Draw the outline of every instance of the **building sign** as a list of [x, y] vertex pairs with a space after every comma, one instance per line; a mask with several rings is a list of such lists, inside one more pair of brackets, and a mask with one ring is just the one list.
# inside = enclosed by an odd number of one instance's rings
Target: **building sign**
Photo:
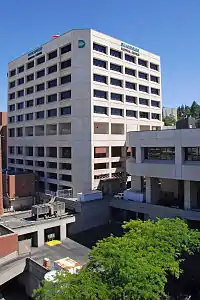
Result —
[[78, 40], [78, 48], [84, 48], [86, 43], [85, 42], [84, 40]]
[[139, 48], [137, 48], [135, 47], [122, 42], [121, 45], [121, 50], [134, 54], [139, 56]]
[[28, 53], [28, 57], [35, 55], [37, 53], [42, 51], [42, 47], [38, 47], [40, 48], [37, 48], [32, 51]]

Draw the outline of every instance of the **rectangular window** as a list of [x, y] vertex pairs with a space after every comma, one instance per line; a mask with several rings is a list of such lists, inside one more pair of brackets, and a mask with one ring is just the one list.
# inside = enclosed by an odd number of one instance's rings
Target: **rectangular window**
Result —
[[135, 57], [127, 54], [125, 54], [125, 60], [130, 62], [135, 63]]
[[33, 126], [27, 126], [29, 127], [25, 127], [25, 136], [33, 136]]
[[51, 110], [47, 110], [47, 116], [48, 118], [52, 117], [56, 117], [57, 115], [57, 109], [49, 109]]
[[125, 70], [125, 74], [132, 76], [136, 76], [136, 71], [132, 69], [126, 67]]
[[126, 81], [125, 84], [126, 89], [127, 88], [136, 90], [136, 84], [131, 82]]
[[17, 105], [17, 109], [19, 110], [24, 108], [24, 102], [19, 103]]
[[94, 43], [93, 44], [93, 50], [107, 54], [106, 53], [106, 46], [101, 45]]
[[60, 150], [60, 158], [71, 158], [72, 154], [71, 156], [71, 147], [61, 147]]
[[148, 80], [148, 74], [141, 72], [139, 72], [138, 76], [139, 74], [139, 78], [143, 79]]
[[159, 71], [159, 66], [153, 63], [150, 63], [150, 68], [156, 71]]
[[68, 107], [64, 107], [60, 108], [60, 115], [62, 116], [67, 115], [71, 115], [71, 106], [66, 106]]
[[109, 168], [108, 167], [108, 164], [104, 163], [95, 163], [94, 166], [94, 170], [105, 169]]
[[147, 112], [140, 111], [139, 116], [140, 114], [140, 118], [150, 119], [149, 118], [149, 113]]
[[107, 99], [107, 92], [105, 91], [98, 90], [94, 90], [94, 97], [100, 98]]
[[188, 161], [200, 161], [200, 147], [185, 147], [184, 150], [185, 155], [185, 159], [183, 160]]
[[8, 121], [11, 125], [11, 123], [15, 123], [15, 116], [10, 117], [8, 119]]
[[64, 91], [60, 93], [60, 100], [70, 99], [71, 97], [71, 90], [67, 90], [69, 91]]
[[136, 118], [137, 116], [137, 112], [133, 110], [126, 110], [126, 116], [128, 117], [132, 117]]
[[37, 65], [39, 65], [45, 62], [45, 55], [37, 59]]
[[139, 86], [139, 91], [147, 93], [149, 93], [149, 87], [148, 86], [140, 85]]
[[15, 129], [17, 130], [17, 137], [22, 137], [23, 135], [23, 128], [22, 127], [20, 128]]
[[34, 80], [34, 73], [33, 73], [29, 75], [28, 74], [26, 78], [27, 82], [29, 82], [33, 80]]
[[30, 100], [26, 101], [26, 106], [27, 108], [32, 107], [33, 107], [34, 103], [33, 100]]
[[33, 166], [33, 160], [27, 160], [26, 159], [25, 164], [29, 166]]
[[37, 92], [42, 91], [45, 89], [45, 84], [43, 83], [36, 85], [36, 90]]
[[122, 109], [115, 108], [111, 108], [111, 115], [123, 116], [123, 112]]
[[35, 166], [40, 167], [44, 167], [44, 161], [35, 161]]
[[110, 84], [113, 85], [122, 87], [123, 83], [121, 82], [123, 81], [115, 78], [110, 78]]
[[48, 95], [47, 98], [47, 103], [50, 103], [58, 101], [57, 100], [57, 94], [51, 94], [53, 95]]
[[148, 106], [149, 104], [149, 99], [139, 98], [139, 103], [140, 105], [144, 105]]
[[110, 70], [122, 73], [122, 66], [111, 63], [110, 64]]
[[33, 120], [33, 113], [30, 113], [26, 114], [26, 120], [29, 121]]
[[9, 149], [9, 154], [14, 154], [15, 153], [15, 149], [14, 146], [10, 146], [8, 147]]
[[23, 147], [21, 146], [17, 146], [16, 149], [16, 153], [19, 155], [23, 155]]
[[69, 163], [61, 163], [60, 166], [60, 170], [71, 170], [72, 168], [71, 164]]
[[136, 97], [132, 96], [126, 95], [126, 102], [132, 103], [136, 104]]
[[52, 51], [52, 52], [48, 54], [48, 60], [49, 60], [53, 59], [57, 57], [57, 50], [56, 50]]
[[18, 73], [24, 72], [24, 65], [19, 67], [18, 68]]
[[36, 73], [36, 77], [39, 78], [43, 77], [44, 75], [45, 77], [45, 69], [43, 69], [41, 70]]
[[15, 137], [15, 129], [14, 128], [10, 128], [8, 131], [9, 133], [9, 137]]
[[159, 82], [159, 77], [151, 75], [150, 78], [152, 82], [160, 83]]
[[112, 93], [111, 94], [111, 100], [122, 101], [123, 101], [123, 95], [122, 94]]
[[72, 177], [73, 176], [69, 175], [60, 174], [60, 180], [65, 181], [72, 182]]
[[99, 67], [105, 68], [106, 70], [107, 66], [107, 65], [106, 61], [104, 61], [99, 59], [93, 58], [93, 65]]
[[23, 159], [16, 159], [16, 164], [24, 165], [23, 164]]
[[94, 106], [94, 111], [93, 109], [94, 113], [100, 114], [103, 114], [107, 115], [107, 107], [98, 106]]
[[36, 119], [44, 119], [44, 111], [40, 111], [35, 113], [36, 117]]
[[17, 122], [22, 122], [23, 120], [23, 115], [18, 115], [17, 118]]
[[34, 66], [34, 60], [30, 62], [27, 64], [27, 69], [33, 68]]
[[63, 46], [60, 50], [61, 55], [71, 51], [71, 44], [70, 44]]
[[11, 88], [15, 87], [15, 81], [9, 83], [9, 88]]
[[21, 90], [17, 92], [17, 96], [20, 97], [24, 96], [24, 90]]
[[15, 163], [15, 159], [13, 158], [8, 158], [8, 163], [10, 164], [14, 164]]
[[67, 59], [69, 60], [63, 61], [61, 63], [61, 67], [60, 65], [61, 69], [65, 69], [69, 67], [71, 67], [71, 59]]
[[173, 147], [144, 147], [144, 159], [151, 160], [175, 160], [175, 148]]
[[18, 80], [18, 85], [24, 84], [24, 77], [20, 78]]
[[112, 49], [110, 49], [110, 55], [121, 59], [122, 55], [123, 54], [119, 51]]
[[152, 113], [151, 116], [152, 119], [155, 119], [160, 120], [160, 114], [154, 113]]
[[50, 74], [56, 72], [57, 72], [57, 64], [54, 65], [49, 67], [48, 68], [48, 74]]
[[12, 77], [16, 75], [16, 69], [14, 69], [10, 71], [10, 77]]
[[102, 75], [94, 74], [93, 75], [93, 80], [99, 82], [107, 84], [107, 77]]
[[34, 93], [34, 87], [33, 86], [26, 89], [26, 94], [28, 95]]
[[60, 84], [63, 85], [61, 84], [66, 84], [70, 82], [71, 82], [71, 74], [64, 76], [60, 78]]
[[138, 64], [142, 66], [147, 67], [148, 66], [147, 61], [146, 61], [142, 59], [138, 58]]
[[9, 111], [15, 111], [15, 104], [11, 105], [9, 105]]
[[160, 102], [159, 101], [151, 100], [151, 106], [158, 107], [160, 107]]
[[40, 98], [36, 98], [36, 105], [43, 105], [45, 101], [44, 97], [38, 97]]
[[9, 93], [9, 100], [15, 99], [15, 93], [11, 93], [10, 95]]
[[159, 93], [159, 89], [153, 88], [151, 88], [151, 93], [157, 95], [161, 94]]

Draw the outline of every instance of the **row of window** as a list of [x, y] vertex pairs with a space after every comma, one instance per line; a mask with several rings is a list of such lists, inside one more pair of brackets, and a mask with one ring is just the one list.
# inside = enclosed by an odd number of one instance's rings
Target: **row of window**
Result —
[[71, 59], [69, 59], [60, 63], [60, 68], [58, 68], [57, 64], [55, 64], [49, 67], [45, 70], [45, 68], [42, 69], [38, 71], [34, 74], [35, 73], [30, 74], [25, 77], [22, 77], [17, 80], [12, 81], [9, 83], [9, 87], [10, 89], [15, 87], [17, 84], [18, 86], [24, 84], [25, 82], [27, 83], [39, 78], [41, 78], [45, 76], [53, 73], [58, 71], [59, 69], [61, 70], [65, 69], [69, 67], [71, 67]]
[[[142, 66], [147, 67], [149, 67], [154, 70], [159, 71], [159, 65], [152, 63], [138, 57], [139, 58], [136, 58], [136, 56], [125, 53], [124, 58], [125, 60], [130, 62], [133, 63], [137, 63]], [[93, 50], [106, 54], [108, 54], [108, 47], [95, 43], [93, 43]], [[110, 53], [109, 54], [114, 57], [121, 59], [123, 59], [123, 53], [124, 52], [113, 49], [110, 49]], [[137, 59], [137, 61], [135, 60]]]
[[[19, 98], [24, 96], [27, 95], [34, 94], [32, 93], [37, 92], [44, 91], [45, 89], [45, 82], [38, 84], [35, 87], [33, 86], [26, 88], [26, 90], [23, 89], [16, 92], [16, 93], [14, 92], [9, 94], [9, 100], [15, 99], [16, 95]], [[64, 76], [63, 76], [59, 78], [59, 84], [61, 85], [66, 84], [70, 82], [71, 82], [71, 74], [68, 75]], [[57, 78], [46, 82], [46, 89], [49, 89], [57, 86], [58, 84], [58, 80]]]
[[[96, 113], [99, 114], [109, 115], [109, 109], [108, 107], [98, 106], [94, 106], [93, 110], [95, 114]], [[111, 108], [110, 113], [111, 115], [124, 116], [124, 111], [123, 109], [115, 108]], [[126, 112], [126, 116], [129, 117], [131, 117], [138, 118], [138, 111], [132, 110], [128, 110], [127, 108]], [[145, 112], [141, 111], [139, 113], [139, 118], [143, 118], [149, 119], [150, 118], [150, 114], [149, 112]], [[155, 119], [160, 120], [160, 114], [155, 113], [151, 113], [151, 114], [151, 119]]]
[[[31, 60], [34, 57], [29, 57], [29, 61], [30, 60], [32, 61], [27, 62], [26, 65], [22, 65], [14, 69], [9, 72], [9, 77], [13, 77], [14, 76], [18, 73], [21, 73], [25, 71], [25, 69], [27, 70], [32, 68], [37, 65], [43, 64], [45, 61], [54, 59], [55, 58], [59, 55], [62, 55], [66, 53], [71, 51], [71, 44], [69, 44], [62, 47], [58, 50], [57, 49], [48, 53], [47, 54], [40, 57], [34, 60]], [[40, 51], [36, 56], [38, 56], [42, 54]]]
[[[160, 81], [159, 77], [152, 75], [149, 76], [149, 75], [150, 74], [139, 71], [137, 76], [136, 71], [135, 69], [131, 69], [127, 67], [125, 67], [125, 71], [122, 65], [118, 65], [113, 63], [110, 63], [110, 70], [121, 73], [124, 73], [124, 71], [126, 75], [128, 75], [140, 78], [141, 79], [149, 80], [153, 82], [159, 83]], [[93, 61], [93, 65], [96, 66], [106, 69], [108, 69], [108, 62], [98, 59], [94, 58]]]
[[[160, 95], [160, 89], [155, 88], [139, 84], [139, 88], [137, 89], [137, 84], [133, 82], [125, 81], [124, 83], [124, 80], [120, 79], [112, 78], [111, 76], [110, 80], [110, 84], [116, 86], [121, 87], [125, 86], [124, 87], [128, 89], [136, 90], [140, 91], [141, 92], [147, 93], [151, 92], [151, 94], [158, 95]], [[97, 74], [93, 74], [93, 80], [96, 82], [107, 84], [108, 84], [108, 76], [101, 75]]]
[[8, 149], [8, 153], [12, 155], [16, 154], [18, 155], [22, 155], [26, 153], [26, 156], [33, 156], [34, 149], [35, 151], [35, 156], [37, 157], [41, 157], [64, 158], [71, 159], [72, 157], [72, 148], [70, 147], [58, 147], [60, 148], [54, 147], [46, 147], [40, 146], [33, 148], [35, 147], [25, 147], [24, 151], [22, 146], [9, 146]]
[[[58, 94], [57, 93], [41, 97], [39, 97], [35, 99], [27, 100], [26, 102], [22, 102], [15, 104], [10, 104], [8, 110], [11, 111], [20, 110], [25, 108], [29, 108], [34, 106], [34, 102], [35, 104], [35, 106], [42, 105], [46, 103], [48, 104], [50, 103], [57, 102], [57, 100], [62, 101], [62, 100], [71, 99], [71, 90], [67, 90], [69, 91], [64, 91]], [[46, 97], [46, 101], [45, 99]]]
[[26, 164], [30, 165], [30, 162], [32, 166], [35, 165], [36, 167], [45, 168], [45, 165], [46, 165], [46, 168], [62, 170], [70, 170], [72, 169], [72, 165], [69, 163], [60, 163], [59, 166], [58, 166], [57, 162], [48, 162], [47, 160], [46, 164], [45, 163], [42, 159], [42, 161], [38, 160], [40, 161], [37, 160], [33, 162], [32, 160], [27, 160], [11, 158], [8, 158], [8, 163], [11, 164], [28, 165]]

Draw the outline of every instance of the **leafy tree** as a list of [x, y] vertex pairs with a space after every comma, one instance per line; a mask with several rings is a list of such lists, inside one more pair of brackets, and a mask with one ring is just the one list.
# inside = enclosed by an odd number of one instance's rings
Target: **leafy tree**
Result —
[[176, 121], [175, 117], [173, 116], [175, 115], [170, 114], [170, 115], [165, 117], [164, 119], [163, 117], [163, 121], [165, 125], [166, 126], [170, 126], [175, 125]]
[[146, 299], [156, 300], [165, 296], [165, 287], [169, 274], [178, 278], [181, 273], [180, 265], [184, 253], [192, 254], [196, 251], [200, 251], [200, 232], [189, 229], [187, 224], [182, 220], [177, 218], [175, 219], [158, 219], [156, 223], [150, 220], [143, 222], [139, 220], [136, 221], [132, 220], [123, 226], [125, 232], [122, 237], [117, 237], [111, 236], [98, 242], [96, 246], [90, 252], [88, 264], [82, 269], [78, 275], [71, 275], [63, 272], [57, 277], [56, 282], [45, 282], [43, 287], [38, 290], [38, 299], [59, 300], [70, 299], [77, 300], [88, 299], [117, 300]]
[[198, 105], [196, 101], [193, 101], [193, 102], [191, 106], [191, 110], [190, 108], [191, 112], [191, 116], [195, 118], [196, 119], [200, 117], [200, 105]]

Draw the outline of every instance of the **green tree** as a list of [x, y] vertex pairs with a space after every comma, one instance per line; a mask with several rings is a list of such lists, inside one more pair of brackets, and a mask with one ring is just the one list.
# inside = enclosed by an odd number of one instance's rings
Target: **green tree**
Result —
[[200, 249], [200, 233], [189, 229], [186, 223], [182, 219], [158, 219], [155, 223], [149, 220], [144, 222], [139, 220], [126, 223], [123, 227], [125, 231], [123, 237], [115, 237], [111, 236], [98, 242], [96, 246], [90, 252], [88, 264], [82, 269], [78, 275], [72, 275], [61, 272], [54, 284], [45, 282], [43, 287], [38, 290], [38, 299], [58, 300], [71, 299], [80, 300], [84, 299], [120, 300], [139, 299], [148, 300], [146, 299], [156, 300], [165, 295], [165, 287], [169, 274], [178, 278], [181, 273], [180, 265], [184, 253], [192, 254]]
[[190, 109], [191, 113], [191, 116], [195, 118], [196, 119], [198, 119], [200, 116], [200, 105], [196, 103], [198, 102], [194, 101], [193, 102]]
[[171, 126], [176, 124], [176, 120], [174, 116], [171, 114], [170, 115], [165, 117], [166, 118], [163, 118], [164, 125], [167, 126]]

